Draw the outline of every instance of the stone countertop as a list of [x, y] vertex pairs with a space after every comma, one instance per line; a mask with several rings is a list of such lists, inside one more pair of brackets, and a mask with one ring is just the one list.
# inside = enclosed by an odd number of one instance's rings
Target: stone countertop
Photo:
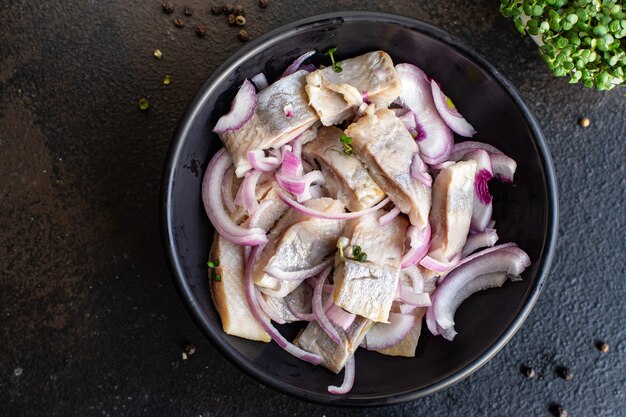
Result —
[[[523, 328], [492, 361], [468, 378], [449, 389], [423, 399], [391, 407], [356, 410], [331, 408], [300, 402], [261, 385], [230, 364], [202, 336], [182, 306], [168, 272], [160, 240], [159, 208], [161, 172], [173, 130], [194, 93], [217, 66], [242, 45], [234, 28], [209, 12], [211, 3], [198, 0], [176, 1], [173, 15], [163, 14], [159, 0], [61, 1], [12, 0], [0, 7], [0, 272], [0, 414], [4, 416], [118, 416], [122, 415], [187, 416], [548, 416], [551, 403], [562, 403], [572, 416], [621, 416], [626, 408], [625, 377], [626, 260], [625, 173], [626, 100], [623, 89], [602, 93], [552, 77], [530, 40], [518, 36], [512, 23], [500, 16], [496, 1], [287, 1], [271, 0], [268, 9], [260, 9], [255, 0], [240, 1], [246, 7], [247, 29], [252, 38], [297, 19], [331, 11], [361, 9], [385, 11], [418, 18], [450, 32], [478, 50], [516, 85], [542, 126], [554, 159], [560, 189], [560, 232], [555, 262], [543, 293]], [[571, 367], [575, 378], [567, 383], [554, 373], [557, 366]], [[184, 361], [180, 356], [187, 341], [196, 344], [196, 353]], [[519, 369], [524, 364], [533, 366], [538, 376], [528, 381]], [[150, 100], [150, 111], [140, 112], [136, 102], [145, 95]], [[196, 24], [207, 24], [207, 36], [199, 39], [193, 31]], [[609, 343], [609, 353], [601, 353], [594, 344], [601, 340]], [[187, 3], [195, 10], [190, 18], [181, 13]], [[578, 126], [579, 117], [591, 119], [588, 129]], [[186, 27], [174, 27], [173, 17], [182, 17]], [[174, 77], [169, 87], [161, 82], [166, 73]], [[156, 48], [164, 53], [160, 62], [151, 55]]]

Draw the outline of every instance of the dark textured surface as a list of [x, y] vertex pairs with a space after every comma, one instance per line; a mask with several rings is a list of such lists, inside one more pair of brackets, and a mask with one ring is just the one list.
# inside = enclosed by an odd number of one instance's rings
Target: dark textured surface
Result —
[[[185, 106], [210, 72], [240, 46], [235, 30], [209, 13], [206, 1], [189, 1], [196, 11], [182, 30], [170, 24], [175, 15], [162, 14], [159, 1], [90, 1], [5, 1], [0, 9], [0, 242], [0, 415], [310, 415], [547, 416], [550, 403], [561, 402], [573, 416], [621, 416], [626, 403], [624, 363], [626, 354], [625, 215], [625, 172], [626, 100], [623, 90], [601, 93], [551, 78], [529, 41], [519, 37], [491, 1], [383, 1], [374, 3], [353, 1], [270, 1], [270, 8], [261, 11], [254, 1], [246, 1], [248, 30], [253, 37], [295, 19], [335, 10], [362, 8], [400, 13], [432, 23], [468, 42], [502, 70], [519, 89], [542, 126], [553, 154], [560, 188], [561, 225], [556, 259], [546, 288], [527, 322], [504, 350], [476, 374], [448, 390], [406, 405], [370, 410], [343, 410], [305, 404], [264, 388], [223, 359], [199, 333], [179, 302], [166, 268], [160, 243], [158, 210], [160, 175], [170, 137]], [[180, 357], [185, 340], [194, 341], [198, 351], [185, 362]], [[192, 32], [195, 21], [209, 24], [209, 37], [200, 39]], [[574, 380], [562, 381], [553, 370], [560, 365], [570, 366]], [[527, 381], [518, 368], [523, 364], [533, 365], [539, 376]], [[136, 101], [148, 95], [152, 109], [144, 113], [137, 109]], [[611, 351], [602, 355], [593, 344], [600, 339], [608, 341]], [[582, 130], [576, 122], [581, 115], [591, 118], [591, 127]], [[161, 78], [171, 72], [174, 84], [163, 87]], [[153, 59], [152, 50], [163, 50], [163, 61]]]

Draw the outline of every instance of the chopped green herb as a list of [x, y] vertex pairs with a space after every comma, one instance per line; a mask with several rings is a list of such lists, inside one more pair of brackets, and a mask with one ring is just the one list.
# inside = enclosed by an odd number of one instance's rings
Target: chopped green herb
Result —
[[365, 262], [367, 259], [367, 254], [363, 252], [361, 253], [360, 253], [356, 259], [360, 262]]
[[220, 282], [221, 280], [221, 278], [220, 274], [218, 274], [216, 273], [214, 278], [216, 282]]
[[360, 246], [356, 245], [353, 249], [353, 254], [356, 258], [357, 257], [362, 253], [362, 250]]
[[215, 268], [220, 265], [219, 259], [215, 259], [217, 260], [207, 262], [207, 266], [210, 268]]
[[143, 111], [147, 110], [149, 107], [149, 101], [146, 99], [148, 98], [141, 98], [138, 103], [139, 109]]
[[328, 50], [323, 54], [329, 56], [330, 56], [333, 70], [338, 73], [342, 72], [342, 63], [340, 62], [335, 62], [334, 54], [337, 50], [337, 47], [333, 47]]
[[353, 152], [351, 145], [353, 139], [352, 138], [345, 135], [343, 132], [340, 136], [340, 141], [343, 143], [344, 147], [344, 154], [349, 155], [347, 156], [352, 156]]

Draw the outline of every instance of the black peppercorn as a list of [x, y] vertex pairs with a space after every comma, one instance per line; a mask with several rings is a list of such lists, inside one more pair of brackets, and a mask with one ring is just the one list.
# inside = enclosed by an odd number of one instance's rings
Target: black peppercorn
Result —
[[236, 16], [233, 14], [229, 14], [228, 17], [228, 22], [230, 26], [235, 26], [237, 25]]
[[202, 38], [206, 37], [207, 33], [207, 27], [206, 25], [198, 24], [195, 28], [195, 32], [198, 37]]
[[567, 411], [562, 405], [558, 404], [553, 404], [550, 408], [550, 412], [556, 417], [568, 417], [568, 413]]
[[601, 351], [603, 353], [607, 353], [609, 350], [609, 345], [605, 342], [597, 342], [596, 345], [597, 349]]
[[241, 31], [240, 29], [238, 36], [241, 41], [245, 42], [249, 40], [250, 38], [248, 32], [242, 29]]
[[215, 5], [211, 7], [211, 13], [214, 15], [219, 15], [223, 13], [223, 6], [222, 6]]
[[236, 14], [240, 15], [245, 16], [245, 10], [243, 6], [238, 4], [239, 5], [236, 5], [234, 9]]
[[269, 0], [259, 0], [259, 6], [262, 8], [267, 8], [269, 5]]
[[182, 19], [178, 18], [175, 18], [174, 21], [174, 25], [179, 28], [180, 28], [184, 27], [184, 23]]
[[190, 5], [186, 5], [185, 7], [184, 5], [183, 13], [187, 16], [191, 16], [193, 14], [193, 10]]
[[162, 4], [162, 8], [165, 13], [170, 14], [174, 11], [174, 6], [172, 2], [170, 1], [164, 1]]
[[569, 368], [565, 367], [560, 367], [557, 369], [557, 373], [563, 380], [567, 381], [571, 381], [573, 378], [573, 374], [571, 370]]

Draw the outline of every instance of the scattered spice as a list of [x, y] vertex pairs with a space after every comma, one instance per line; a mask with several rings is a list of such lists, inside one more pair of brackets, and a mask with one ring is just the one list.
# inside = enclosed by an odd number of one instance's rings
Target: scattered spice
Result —
[[184, 27], [184, 23], [182, 19], [178, 18], [175, 18], [174, 21], [174, 25], [179, 28], [180, 28]]
[[207, 33], [207, 26], [202, 24], [198, 24], [195, 28], [195, 32], [198, 37], [202, 38], [206, 37]]
[[609, 345], [605, 342], [600, 342], [602, 341], [596, 343], [596, 345], [597, 349], [601, 351], [603, 353], [607, 353], [609, 350]]
[[148, 110], [149, 106], [149, 102], [147, 98], [143, 97], [145, 98], [141, 98], [138, 102], [138, 105], [140, 110], [144, 111]]
[[553, 404], [550, 408], [550, 412], [556, 417], [568, 417], [568, 413], [567, 411], [562, 405], [558, 404]]
[[165, 13], [170, 14], [174, 11], [174, 6], [172, 2], [170, 1], [164, 1], [162, 4], [162, 8]]
[[269, 0], [259, 0], [259, 6], [262, 8], [267, 8], [269, 5]]
[[243, 6], [238, 4], [237, 4], [234, 9], [234, 10], [236, 14], [244, 16], [245, 14], [245, 10]]
[[557, 369], [557, 373], [559, 377], [566, 381], [571, 381], [573, 378], [573, 374], [571, 370], [569, 368], [565, 367], [560, 367]]
[[215, 5], [211, 7], [211, 13], [214, 15], [218, 15], [222, 14], [224, 9], [223, 5]]
[[185, 348], [185, 352], [188, 356], [192, 356], [195, 353], [196, 349], [195, 345], [192, 343], [190, 342], [186, 344]]
[[153, 55], [156, 59], [161, 60], [163, 55], [161, 51], [158, 49], [157, 49], [153, 51]]
[[243, 26], [246, 24], [246, 20], [244, 16], [240, 15], [237, 15], [235, 20], [237, 25], [239, 26]]
[[165, 75], [163, 79], [163, 84], [166, 85], [170, 85], [173, 80], [173, 78], [172, 76], [168, 74], [169, 75]]
[[238, 36], [241, 41], [245, 42], [249, 40], [250, 38], [250, 37], [247, 31], [242, 29], [241, 31], [240, 29]]
[[579, 120], [579, 125], [584, 128], [586, 128], [590, 126], [590, 119], [586, 118], [588, 117], [584, 117], [580, 119]]
[[186, 5], [185, 7], [184, 5], [183, 13], [187, 16], [191, 16], [193, 14], [193, 10], [190, 5]]
[[228, 17], [228, 22], [230, 26], [236, 26], [237, 24], [236, 16], [233, 14], [229, 14]]
[[522, 368], [522, 372], [525, 376], [526, 378], [531, 379], [535, 377], [536, 375], [535, 369], [529, 366], [523, 366]]

